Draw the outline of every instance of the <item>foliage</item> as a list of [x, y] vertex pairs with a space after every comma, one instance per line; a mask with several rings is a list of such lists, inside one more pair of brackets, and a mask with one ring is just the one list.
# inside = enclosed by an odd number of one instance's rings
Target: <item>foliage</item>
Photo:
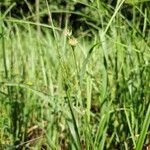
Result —
[[[116, 6], [119, 1], [115, 0], [111, 1], [98, 1], [100, 0], [95, 1], [85, 0], [81, 1], [75, 0], [47, 0], [52, 16], [54, 22], [56, 26], [64, 27], [65, 25], [66, 19], [67, 19], [71, 26], [73, 30], [78, 31], [76, 30], [83, 31], [88, 30], [95, 26], [102, 27], [104, 26], [105, 20], [107, 23], [113, 13]], [[15, 4], [11, 9], [9, 12], [10, 16], [16, 18], [21, 19], [25, 18], [24, 19], [32, 21], [35, 21], [37, 16], [38, 16], [41, 23], [49, 23], [50, 25], [49, 18], [48, 9], [47, 7], [46, 0], [42, 1], [39, 1], [39, 12], [36, 11], [36, 7], [38, 7], [36, 3], [37, 0], [21, 0], [23, 1], [17, 0], [4, 0], [1, 2], [1, 11], [4, 12], [10, 7], [14, 4]], [[144, 18], [142, 13], [146, 13], [143, 11], [147, 11], [148, 16], [150, 12], [149, 9], [150, 1], [146, 1], [144, 0], [136, 2], [130, 0], [126, 1], [126, 0], [125, 1], [120, 11], [123, 16], [127, 19], [134, 21], [134, 15], [136, 15], [139, 20], [143, 20]], [[138, 25], [143, 28], [143, 26], [142, 22]], [[141, 12], [138, 10], [135, 8], [140, 8]]]
[[[39, 11], [31, 1], [5, 1], [1, 1], [0, 32], [0, 113], [0, 149], [83, 149], [93, 149], [97, 150], [108, 149], [135, 149], [140, 150], [150, 144], [149, 142], [150, 130], [150, 103], [149, 98], [150, 92], [150, 45], [149, 40], [150, 34], [149, 30], [150, 20], [150, 12], [146, 4], [142, 3], [130, 7], [127, 14], [132, 16], [125, 16], [123, 11], [126, 7], [125, 1], [116, 1], [116, 3], [99, 1], [65, 1], [41, 1]], [[44, 20], [45, 15], [48, 15], [48, 21]], [[27, 5], [27, 12], [22, 5]], [[16, 6], [11, 4], [15, 2]]]

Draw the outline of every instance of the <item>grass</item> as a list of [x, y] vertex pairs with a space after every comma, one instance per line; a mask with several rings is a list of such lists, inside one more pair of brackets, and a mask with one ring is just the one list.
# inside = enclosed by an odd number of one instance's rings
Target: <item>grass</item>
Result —
[[[109, 6], [109, 11], [114, 14], [112, 15], [107, 12], [101, 16], [101, 21], [102, 27], [93, 24], [84, 16], [90, 28], [87, 32], [80, 32], [76, 38], [79, 43], [70, 43], [69, 40], [74, 39], [74, 35], [63, 34], [70, 27], [67, 19], [65, 29], [61, 29], [54, 24], [51, 15], [51, 11], [47, 1], [47, 8], [52, 22], [51, 26], [40, 23], [23, 20], [14, 19], [6, 15], [0, 19], [1, 34], [0, 39], [0, 99], [0, 149], [52, 149], [56, 150], [61, 149], [92, 149], [96, 150], [109, 149], [132, 149], [141, 150], [145, 145], [149, 143], [150, 130], [149, 126], [150, 122], [150, 91], [150, 49], [149, 38], [150, 33], [148, 30], [149, 19], [148, 12], [143, 13], [139, 6], [135, 6], [136, 10], [144, 17], [144, 27], [142, 32], [138, 25], [141, 23], [130, 22], [121, 15], [120, 9], [124, 1], [121, 1], [114, 10]], [[94, 6], [88, 8], [97, 10], [97, 15], [101, 14], [100, 9], [101, 3], [96, 1]], [[34, 28], [38, 25], [38, 31]]]

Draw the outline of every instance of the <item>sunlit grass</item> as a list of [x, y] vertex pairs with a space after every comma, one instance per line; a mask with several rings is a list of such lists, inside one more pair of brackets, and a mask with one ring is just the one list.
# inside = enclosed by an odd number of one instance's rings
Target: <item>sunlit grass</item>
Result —
[[[18, 21], [8, 17], [4, 20], [1, 20], [0, 55], [0, 116], [0, 149], [13, 148], [20, 148], [24, 149], [27, 147], [35, 149], [40, 149], [45, 147], [56, 150], [61, 149], [93, 149], [97, 150], [104, 149], [134, 149], [141, 150], [144, 144], [149, 144], [149, 128], [150, 120], [148, 119], [150, 115], [149, 107], [150, 89], [150, 63], [149, 65], [150, 56], [149, 33], [141, 32], [140, 29], [134, 29], [134, 23], [129, 22], [123, 18], [118, 9], [114, 9], [114, 16], [110, 16], [109, 22], [103, 22], [104, 26], [101, 28], [95, 25], [91, 29], [87, 34], [82, 32], [76, 37], [73, 35], [64, 34], [70, 26], [66, 23], [65, 29], [56, 28], [53, 24], [51, 26], [28, 22], [22, 20]], [[35, 25], [40, 25], [41, 32], [37, 33]], [[70, 44], [70, 38], [74, 42]], [[99, 12], [98, 7], [94, 8]]]

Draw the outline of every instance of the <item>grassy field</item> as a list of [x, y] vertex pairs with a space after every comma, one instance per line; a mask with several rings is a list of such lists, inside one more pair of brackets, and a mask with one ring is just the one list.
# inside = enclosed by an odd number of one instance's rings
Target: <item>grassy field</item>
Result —
[[76, 150], [101, 150], [105, 149], [116, 150], [130, 150], [132, 149], [141, 150], [147, 147], [150, 143], [150, 45], [150, 17], [147, 11], [143, 12], [138, 5], [133, 9], [141, 14], [144, 20], [142, 30], [140, 27], [140, 19], [136, 19], [131, 22], [124, 18], [120, 11], [124, 1], [118, 3], [117, 7], [106, 12], [103, 10], [103, 16], [99, 15], [102, 13], [99, 5], [87, 6], [97, 14], [93, 17], [100, 17], [102, 26], [100, 28], [98, 25], [87, 22], [90, 27], [86, 32], [71, 32], [71, 27], [66, 18], [65, 28], [62, 29], [54, 25], [49, 6], [47, 10], [50, 16], [51, 25], [42, 24], [26, 20], [18, 20], [10, 17], [6, 13], [0, 17], [0, 150], [14, 150], [18, 149], [45, 150]]

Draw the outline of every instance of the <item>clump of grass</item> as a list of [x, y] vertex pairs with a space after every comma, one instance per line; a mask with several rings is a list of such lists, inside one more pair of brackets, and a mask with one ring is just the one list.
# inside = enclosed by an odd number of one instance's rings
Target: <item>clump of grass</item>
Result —
[[[149, 118], [150, 114], [149, 93], [150, 68], [149, 59], [150, 57], [149, 36], [146, 36], [146, 30], [141, 31], [138, 27], [134, 28], [135, 24], [126, 20], [121, 14], [120, 9], [124, 2], [122, 0], [116, 7], [112, 16], [107, 14], [107, 20], [105, 14], [101, 19], [102, 27], [89, 23], [92, 27], [89, 32], [89, 37], [84, 32], [82, 36], [76, 37], [78, 42], [72, 45], [62, 29], [55, 27], [52, 21], [51, 11], [47, 1], [47, 7], [52, 24], [51, 26], [38, 23], [34, 23], [22, 20], [15, 20], [8, 17], [2, 18], [1, 23], [1, 35], [0, 39], [1, 45], [0, 58], [1, 56], [0, 77], [1, 81], [0, 86], [0, 106], [1, 110], [0, 129], [0, 146], [3, 147], [19, 149], [31, 148], [38, 149], [44, 148], [51, 149], [134, 149], [140, 150], [145, 144], [149, 144], [149, 126], [150, 122]], [[100, 6], [103, 4], [97, 1], [93, 6], [88, 8], [96, 10], [99, 16], [100, 12]], [[145, 17], [145, 27], [149, 19], [146, 14], [140, 13]], [[67, 19], [65, 26], [65, 30], [69, 28], [69, 24]], [[35, 26], [38, 26], [38, 33]], [[111, 12], [113, 8], [109, 8]]]

